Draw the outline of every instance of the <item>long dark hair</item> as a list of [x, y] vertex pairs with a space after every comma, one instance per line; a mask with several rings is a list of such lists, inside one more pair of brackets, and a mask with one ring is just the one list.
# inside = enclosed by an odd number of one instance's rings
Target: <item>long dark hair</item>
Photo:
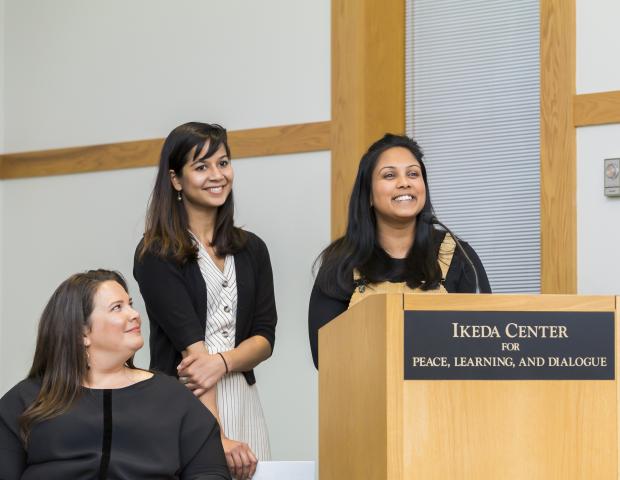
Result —
[[[177, 176], [181, 178], [183, 166], [190, 160], [190, 154], [195, 148], [192, 160], [197, 160], [206, 143], [208, 147], [203, 159], [210, 157], [223, 145], [227, 155], [230, 159], [230, 149], [228, 145], [226, 130], [219, 125], [194, 122], [190, 122], [174, 128], [165, 140], [161, 153], [158, 173], [148, 205], [144, 238], [139, 253], [139, 259], [147, 252], [164, 257], [170, 257], [182, 264], [197, 258], [198, 249], [189, 232], [188, 218], [183, 204], [177, 200], [177, 193], [172, 186], [169, 171], [173, 170]], [[234, 206], [232, 190], [222, 206], [218, 207], [213, 237], [211, 244], [218, 256], [237, 253], [245, 244], [246, 236], [244, 231], [234, 226]]]
[[[321, 264], [317, 277], [317, 284], [321, 290], [333, 296], [346, 297], [346, 292], [350, 292], [353, 286], [353, 270], [358, 269], [364, 281], [372, 283], [386, 280], [386, 255], [378, 243], [376, 231], [376, 215], [371, 205], [372, 177], [377, 161], [381, 154], [390, 148], [401, 147], [408, 149], [419, 162], [426, 191], [426, 202], [418, 217], [425, 212], [433, 212], [425, 166], [422, 160], [423, 153], [417, 142], [406, 136], [387, 134], [384, 137], [372, 144], [361, 159], [349, 203], [347, 228], [344, 236], [331, 243], [316, 259]], [[435, 231], [429, 223], [416, 221], [414, 244], [406, 256], [405, 281], [410, 288], [419, 288], [426, 290], [437, 288], [441, 279], [441, 271], [437, 262], [438, 245], [435, 238]]]
[[[87, 377], [88, 365], [86, 348], [84, 344], [84, 332], [90, 325], [90, 316], [94, 307], [94, 297], [100, 285], [107, 281], [115, 281], [128, 291], [125, 280], [119, 272], [99, 269], [73, 275], [59, 285], [50, 298], [40, 318], [34, 359], [28, 377], [41, 381], [41, 387], [35, 400], [20, 417], [21, 440], [27, 443], [32, 425], [60, 415], [68, 410], [80, 393], [80, 389]], [[134, 368], [132, 356], [126, 363], [127, 367]]]

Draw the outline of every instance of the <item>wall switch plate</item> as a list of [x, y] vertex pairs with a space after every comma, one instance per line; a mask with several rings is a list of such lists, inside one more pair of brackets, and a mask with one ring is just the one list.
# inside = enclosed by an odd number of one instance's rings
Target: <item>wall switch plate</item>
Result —
[[620, 196], [620, 158], [611, 158], [604, 160], [604, 192], [606, 196]]

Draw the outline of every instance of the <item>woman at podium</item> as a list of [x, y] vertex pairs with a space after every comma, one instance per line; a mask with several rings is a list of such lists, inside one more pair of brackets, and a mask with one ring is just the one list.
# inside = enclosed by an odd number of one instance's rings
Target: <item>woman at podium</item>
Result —
[[387, 134], [371, 146], [361, 159], [349, 204], [347, 229], [345, 235], [331, 243], [319, 256], [320, 265], [310, 299], [308, 320], [310, 343], [314, 364], [318, 368], [318, 329], [367, 296], [378, 293], [490, 293], [491, 289], [484, 267], [473, 249], [465, 242], [434, 226], [437, 221], [434, 215], [422, 150], [416, 142], [405, 136]]

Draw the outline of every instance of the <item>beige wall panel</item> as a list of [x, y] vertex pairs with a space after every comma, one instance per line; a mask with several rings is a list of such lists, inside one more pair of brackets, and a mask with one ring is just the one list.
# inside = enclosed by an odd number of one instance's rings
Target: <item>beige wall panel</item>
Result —
[[[616, 479], [618, 454], [616, 444], [618, 432], [617, 419], [617, 381], [405, 381], [403, 392], [404, 416], [403, 420], [404, 478], [417, 479], [495, 479], [499, 478], [522, 479]], [[482, 303], [480, 296], [455, 294], [443, 297], [441, 303], [432, 295], [405, 295], [404, 310], [541, 311], [584, 311], [617, 312], [616, 298], [608, 296], [588, 296], [544, 295], [540, 296], [500, 295], [486, 296]]]

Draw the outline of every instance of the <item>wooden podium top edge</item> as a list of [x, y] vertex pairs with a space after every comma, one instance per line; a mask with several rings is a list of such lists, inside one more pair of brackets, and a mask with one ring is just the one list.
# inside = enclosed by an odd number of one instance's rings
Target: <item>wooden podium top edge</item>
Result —
[[611, 296], [571, 295], [554, 295], [550, 294], [532, 295], [506, 294], [477, 295], [471, 294], [454, 294], [442, 295], [441, 301], [437, 302], [437, 294], [405, 294], [403, 302], [404, 310], [447, 310], [496, 311], [577, 311], [616, 312], [616, 299], [620, 297]]

